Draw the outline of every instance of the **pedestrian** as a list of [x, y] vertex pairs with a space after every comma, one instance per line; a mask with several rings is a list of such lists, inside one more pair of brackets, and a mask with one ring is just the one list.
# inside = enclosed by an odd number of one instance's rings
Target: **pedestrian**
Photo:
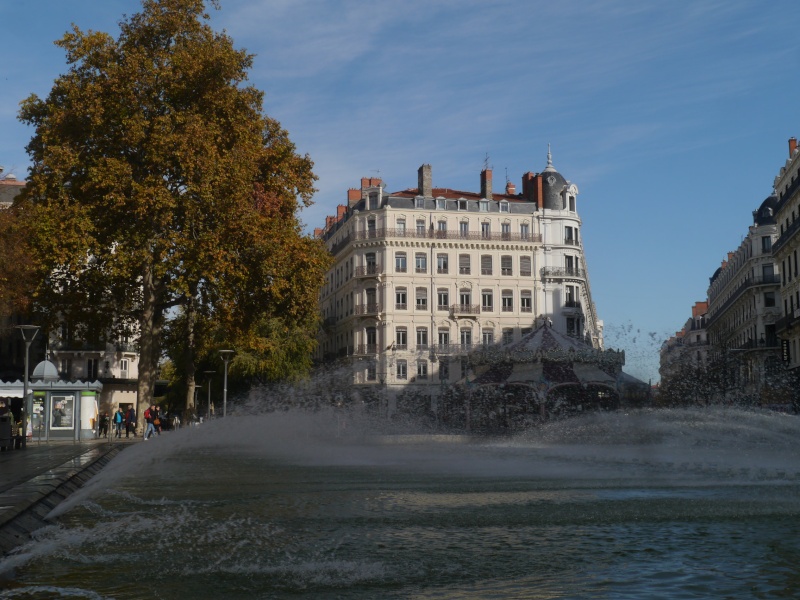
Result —
[[154, 408], [154, 425], [156, 433], [160, 435], [162, 428], [162, 413], [160, 408], [157, 404]]
[[99, 426], [98, 437], [102, 438], [107, 436], [109, 433], [110, 417], [107, 411], [100, 416]]
[[136, 412], [133, 405], [131, 405], [128, 410], [125, 416], [126, 434], [126, 439], [132, 433], [135, 438], [136, 436], [136, 424], [137, 426]]
[[121, 438], [122, 425], [124, 421], [124, 417], [121, 406], [119, 407], [114, 415], [114, 423], [115, 433], [114, 437]]
[[146, 422], [146, 426], [144, 434], [144, 440], [147, 441], [150, 437], [156, 433], [155, 426], [156, 415], [155, 406], [151, 406], [146, 409], [144, 414], [144, 418]]

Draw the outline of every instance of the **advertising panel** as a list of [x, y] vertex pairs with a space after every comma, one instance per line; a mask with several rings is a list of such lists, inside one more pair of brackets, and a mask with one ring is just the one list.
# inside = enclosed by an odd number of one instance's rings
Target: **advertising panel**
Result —
[[75, 397], [71, 395], [69, 396], [54, 396], [51, 397], [52, 402], [51, 427], [52, 430], [68, 430], [74, 428], [75, 408]]

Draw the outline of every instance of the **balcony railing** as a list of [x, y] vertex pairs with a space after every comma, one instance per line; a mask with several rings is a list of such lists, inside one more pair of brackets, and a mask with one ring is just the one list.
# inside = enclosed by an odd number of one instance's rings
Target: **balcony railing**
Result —
[[463, 344], [436, 344], [433, 348], [438, 355], [455, 355], [468, 353], [473, 350], [473, 345], [470, 343], [465, 343]]
[[480, 305], [476, 304], [455, 304], [451, 306], [451, 312], [456, 315], [460, 314], [475, 315], [480, 314]]
[[564, 245], [577, 246], [579, 246], [579, 242], [575, 239], [571, 238], [565, 238], [564, 243]]
[[[404, 228], [379, 228], [372, 230], [354, 232], [347, 238], [355, 241], [391, 237], [425, 239], [438, 239], [500, 241], [541, 242], [541, 234], [532, 234], [493, 232], [485, 233], [479, 232], [444, 231], [427, 229], [423, 232]], [[344, 238], [337, 246], [346, 241]]]
[[382, 309], [380, 303], [366, 303], [368, 304], [356, 305], [355, 308], [355, 314], [358, 315], [375, 314], [380, 313]]
[[396, 303], [395, 305], [395, 309], [398, 310], [407, 310], [408, 306], [407, 303]]
[[584, 269], [573, 267], [542, 267], [540, 271], [542, 277], [557, 278], [577, 278], [584, 279], [587, 277]]
[[437, 274], [448, 274], [449, 270], [448, 267], [438, 267], [437, 270]]
[[355, 277], [366, 277], [375, 276], [381, 274], [381, 266], [376, 264], [369, 264], [369, 265], [356, 266], [354, 273]]
[[360, 344], [355, 346], [354, 350], [354, 354], [359, 355], [369, 355], [378, 353], [378, 344]]
[[532, 307], [530, 306], [522, 306], [520, 309], [520, 311], [524, 313], [528, 313], [532, 312]]
[[800, 228], [800, 219], [795, 219], [789, 226], [772, 245], [772, 252], [773, 256], [777, 253]]
[[[730, 297], [719, 308], [715, 308], [713, 314], [709, 313], [707, 320], [707, 325], [710, 325], [723, 315], [741, 296], [746, 290], [754, 286], [769, 285], [775, 285], [780, 284], [781, 279], [779, 274], [754, 277], [748, 277], [737, 286], [731, 293]], [[710, 298], [710, 302], [714, 303], [714, 299]]]

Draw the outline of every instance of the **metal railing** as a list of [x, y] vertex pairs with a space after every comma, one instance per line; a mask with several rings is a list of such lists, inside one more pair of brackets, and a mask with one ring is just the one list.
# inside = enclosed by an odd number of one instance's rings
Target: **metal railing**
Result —
[[584, 269], [573, 267], [572, 268], [566, 267], [542, 267], [540, 271], [542, 277], [559, 278], [575, 278], [586, 279], [586, 273]]
[[382, 273], [381, 265], [373, 264], [367, 265], [357, 266], [354, 271], [355, 277], [374, 276]]
[[[354, 241], [392, 237], [419, 239], [434, 239], [492, 241], [530, 242], [541, 243], [541, 234], [531, 234], [495, 232], [484, 233], [478, 232], [445, 231], [428, 229], [422, 232], [413, 229], [384, 227], [371, 230], [353, 232], [348, 237]], [[345, 242], [344, 238], [337, 246]]]
[[380, 303], [368, 303], [366, 304], [356, 305], [354, 314], [359, 315], [371, 314], [375, 314], [381, 312], [382, 310]]
[[480, 313], [480, 305], [474, 304], [455, 304], [450, 306], [450, 310], [455, 314], [476, 314], [476, 315]]

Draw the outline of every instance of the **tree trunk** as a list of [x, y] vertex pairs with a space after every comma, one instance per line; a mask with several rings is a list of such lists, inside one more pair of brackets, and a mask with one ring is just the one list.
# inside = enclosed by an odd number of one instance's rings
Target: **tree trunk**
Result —
[[191, 290], [190, 296], [187, 301], [185, 308], [186, 312], [186, 344], [184, 352], [184, 368], [186, 375], [187, 387], [184, 420], [188, 423], [192, 415], [196, 412], [195, 399], [196, 380], [195, 349], [195, 327], [197, 319], [196, 317], [195, 290]]
[[152, 404], [158, 364], [158, 359], [160, 348], [159, 340], [163, 321], [158, 302], [158, 294], [151, 266], [147, 265], [143, 270], [142, 285], [143, 302], [140, 323], [140, 344], [139, 369], [137, 387], [137, 427], [143, 429], [145, 425], [143, 416], [146, 408]]

